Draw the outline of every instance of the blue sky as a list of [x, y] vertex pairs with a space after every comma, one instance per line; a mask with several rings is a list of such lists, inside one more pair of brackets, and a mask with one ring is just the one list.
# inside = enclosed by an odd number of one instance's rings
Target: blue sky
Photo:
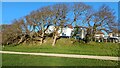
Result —
[[[31, 12], [31, 11], [36, 10], [42, 7], [50, 5], [53, 5], [60, 2], [2, 2], [2, 24], [11, 24], [11, 23], [14, 19], [18, 19], [24, 16], [25, 16]], [[101, 5], [105, 4], [109, 6], [110, 7], [115, 10], [116, 14], [114, 15], [118, 16], [118, 3], [116, 2], [85, 2], [85, 4], [91, 5], [96, 11]]]

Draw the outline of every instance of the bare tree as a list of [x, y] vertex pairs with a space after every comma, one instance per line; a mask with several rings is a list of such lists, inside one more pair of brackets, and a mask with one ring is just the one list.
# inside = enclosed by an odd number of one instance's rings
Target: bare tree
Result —
[[[103, 30], [107, 32], [112, 31], [116, 32], [116, 29], [118, 32], [119, 30], [119, 29], [117, 30], [118, 22], [116, 24], [116, 18], [114, 14], [114, 10], [113, 10], [109, 7], [105, 5], [102, 6], [98, 9], [100, 10], [95, 11], [91, 8], [92, 7], [83, 3], [74, 3], [73, 6], [69, 6], [68, 4], [58, 4], [51, 6], [44, 7], [32, 12], [28, 15], [22, 18], [13, 21], [13, 24], [9, 25], [2, 25], [2, 31], [1, 31], [4, 38], [3, 39], [5, 44], [13, 43], [17, 42], [15, 43], [19, 44], [25, 41], [30, 40], [28, 41], [33, 41], [33, 39], [39, 38], [40, 43], [41, 45], [44, 41], [46, 35], [45, 33], [47, 29], [48, 29], [51, 24], [54, 25], [53, 38], [52, 46], [54, 46], [58, 38], [59, 38], [62, 31], [62, 27], [63, 29], [65, 25], [69, 23], [67, 22], [69, 21], [72, 19], [72, 22], [70, 23], [71, 25], [75, 24], [75, 26], [78, 26], [78, 23], [80, 23], [80, 25], [88, 27], [87, 30], [87, 36], [85, 37], [93, 39], [96, 32], [96, 31], [100, 30], [101, 31]], [[72, 16], [70, 16], [69, 17], [69, 13], [73, 13]], [[73, 17], [73, 19], [71, 18], [72, 17]]]
[[42, 44], [44, 41], [45, 36], [45, 32], [48, 28], [49, 27], [48, 25], [46, 29], [45, 26], [50, 24], [50, 18], [53, 13], [50, 8], [52, 7], [48, 6], [46, 7], [44, 7], [32, 12], [29, 16], [26, 16], [26, 20], [27, 22], [30, 26], [31, 28], [32, 26], [32, 30], [31, 33], [34, 32], [32, 35], [35, 33], [36, 33], [38, 37], [36, 38], [40, 38], [40, 43]]
[[113, 23], [114, 25], [115, 20], [115, 16], [113, 10], [108, 7], [109, 6], [104, 5], [100, 7], [99, 10], [93, 13], [90, 13], [88, 14], [86, 20], [85, 18], [85, 23], [89, 24], [88, 25], [88, 27], [91, 33], [90, 34], [91, 39], [93, 39], [96, 32], [96, 31], [100, 30], [99, 31], [105, 30], [103, 31], [109, 32], [112, 25]]
[[3, 25], [2, 28], [2, 32], [1, 30], [2, 34], [2, 38], [3, 36], [2, 41], [3, 39], [2, 43], [5, 44], [13, 44], [11, 43], [16, 44], [18, 44], [16, 43], [20, 40], [18, 40], [20, 35], [22, 32], [22, 30], [20, 26], [19, 27], [20, 23], [18, 23], [18, 20], [14, 20], [12, 24], [8, 25]]
[[72, 10], [73, 14], [75, 14], [73, 16], [74, 18], [72, 23], [71, 21], [71, 26], [74, 22], [75, 26], [79, 25], [77, 23], [77, 20], [80, 24], [80, 22], [78, 21], [83, 20], [82, 22], [83, 24], [84, 19], [83, 18], [88, 11], [91, 7], [90, 6], [83, 3], [74, 3]]
[[66, 24], [67, 18], [68, 8], [66, 4], [57, 4], [52, 7], [53, 8], [52, 12], [53, 10], [54, 14], [52, 18], [53, 22], [53, 24], [55, 27], [53, 34], [53, 41], [52, 46], [54, 46], [57, 40], [57, 38], [61, 37], [60, 36], [61, 31], [62, 33], [62, 27], [63, 29], [65, 22]]

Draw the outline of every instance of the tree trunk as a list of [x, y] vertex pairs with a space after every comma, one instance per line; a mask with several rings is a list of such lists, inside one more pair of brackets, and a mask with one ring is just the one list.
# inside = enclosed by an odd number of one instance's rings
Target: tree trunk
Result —
[[102, 37], [102, 42], [104, 42], [104, 39]]
[[19, 45], [22, 41], [23, 43], [23, 41], [25, 37], [25, 34], [24, 37], [23, 35], [18, 43]]
[[57, 36], [54, 36], [54, 37], [53, 41], [52, 46], [54, 46], [57, 40]]
[[44, 39], [44, 34], [43, 32], [40, 40], [40, 44], [42, 44]]
[[95, 37], [95, 41], [96, 43], [96, 39]]
[[106, 44], [107, 43], [107, 39], [105, 39]]

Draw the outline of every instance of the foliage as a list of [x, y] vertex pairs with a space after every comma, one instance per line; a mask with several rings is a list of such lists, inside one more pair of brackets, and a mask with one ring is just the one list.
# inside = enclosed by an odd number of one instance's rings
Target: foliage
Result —
[[19, 39], [22, 34], [22, 31], [19, 25], [19, 23], [17, 23], [16, 19], [12, 25], [2, 25], [2, 31], [1, 29], [2, 37], [2, 44], [6, 44], [15, 43], [16, 45], [16, 43]]

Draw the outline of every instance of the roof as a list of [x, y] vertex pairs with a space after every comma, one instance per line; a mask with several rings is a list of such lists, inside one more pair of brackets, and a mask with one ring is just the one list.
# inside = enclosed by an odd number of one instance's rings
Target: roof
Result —
[[65, 26], [67, 26], [72, 29], [73, 29], [73, 26], [69, 24], [67, 25]]
[[97, 31], [96, 34], [105, 34], [103, 32], [99, 31]]
[[76, 26], [73, 28], [87, 28], [89, 27], [81, 26]]

